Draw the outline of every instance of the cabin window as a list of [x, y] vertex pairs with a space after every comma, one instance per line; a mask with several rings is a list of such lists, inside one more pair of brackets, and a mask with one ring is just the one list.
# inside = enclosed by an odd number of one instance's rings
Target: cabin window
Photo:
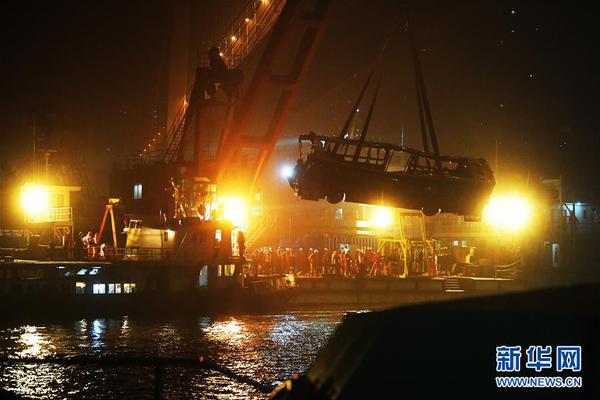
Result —
[[108, 286], [108, 294], [115, 294], [115, 284], [111, 283], [109, 283]]
[[168, 241], [168, 233], [169, 232], [165, 231], [163, 233], [163, 241], [166, 242]]
[[136, 200], [142, 199], [142, 193], [143, 187], [141, 183], [135, 183], [133, 189], [133, 198]]
[[89, 275], [95, 275], [99, 272], [100, 268], [101, 267], [95, 267], [90, 270]]
[[127, 294], [134, 293], [136, 292], [136, 284], [134, 283], [124, 283], [123, 286], [123, 292]]
[[387, 172], [393, 172], [404, 171], [406, 167], [406, 161], [407, 157], [406, 153], [401, 152], [397, 151], [393, 151], [390, 157], [390, 160], [388, 164]]
[[75, 286], [75, 290], [76, 294], [84, 294], [85, 292], [86, 283], [84, 282], [76, 282]]
[[456, 247], [458, 247], [459, 243], [459, 242], [458, 240], [454, 240], [453, 242], [453, 246]]
[[121, 283], [116, 283], [115, 286], [115, 292], [116, 294], [120, 294], [122, 291], [122, 287]]
[[336, 220], [340, 220], [343, 219], [343, 208], [338, 208], [336, 209], [335, 218]]
[[201, 269], [199, 275], [199, 279], [198, 283], [200, 287], [206, 287], [208, 284], [208, 267], [207, 265], [203, 265]]
[[102, 284], [104, 283], [100, 284], [93, 284], [93, 294], [105, 294], [106, 292], [106, 284]]
[[130, 220], [129, 228], [131, 229], [135, 229], [142, 228], [142, 221], [140, 220], [132, 220], [131, 222]]
[[78, 269], [77, 275], [85, 275], [87, 271], [87, 269], [83, 268], [79, 270]]
[[223, 274], [226, 276], [233, 276], [235, 269], [235, 265], [233, 264], [226, 264], [225, 266], [224, 264], [224, 269]]
[[238, 238], [239, 232], [242, 232], [238, 229], [235, 229], [231, 231], [231, 238], [230, 243], [231, 241], [231, 246], [232, 256], [237, 257], [235, 256], [240, 256], [240, 250], [238, 242]]
[[226, 264], [224, 265], [218, 265], [217, 268], [217, 276], [233, 276], [233, 275], [235, 271], [235, 265], [233, 264]]
[[215, 232], [215, 240], [216, 242], [220, 242], [222, 239], [222, 233], [221, 229], [216, 229]]

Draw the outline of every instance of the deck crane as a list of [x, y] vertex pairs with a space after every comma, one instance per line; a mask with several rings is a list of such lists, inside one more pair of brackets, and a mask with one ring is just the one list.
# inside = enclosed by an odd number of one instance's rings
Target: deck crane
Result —
[[[249, 193], [256, 184], [264, 166], [271, 154], [295, 100], [299, 85], [312, 61], [318, 43], [324, 31], [326, 18], [331, 0], [316, 0], [312, 9], [308, 10], [302, 9], [302, 0], [275, 0], [269, 5], [275, 9], [280, 8], [277, 19], [272, 25], [270, 36], [253, 75], [243, 96], [235, 96], [225, 101], [208, 101], [202, 96], [194, 96], [193, 89], [188, 107], [181, 112], [181, 116], [163, 156], [164, 161], [169, 162], [182, 159], [184, 148], [180, 144], [187, 133], [193, 136], [195, 141], [195, 154], [196, 172], [198, 176], [205, 176], [229, 192], [232, 187], [243, 188]], [[272, 111], [268, 124], [262, 135], [254, 135], [249, 132], [251, 122], [259, 107]], [[212, 159], [205, 159], [202, 154], [202, 150], [209, 136], [218, 137], [218, 142]], [[295, 55], [291, 56], [292, 63], [282, 70], [278, 62], [284, 56], [289, 57], [290, 49], [295, 49]], [[303, 33], [299, 42], [295, 44], [292, 30], [302, 26]], [[267, 93], [277, 99], [269, 104], [260, 103]], [[251, 161], [243, 160], [249, 151], [255, 153]], [[220, 108], [220, 117], [216, 122], [214, 117], [215, 111]], [[196, 81], [195, 87], [202, 89]]]
[[[434, 215], [441, 211], [463, 215], [469, 219], [478, 219], [495, 185], [494, 177], [486, 159], [441, 155], [438, 143], [420, 62], [412, 31], [406, 14], [406, 25], [413, 64], [423, 151], [393, 144], [367, 141], [366, 137], [379, 85], [375, 91], [366, 122], [358, 139], [350, 138], [347, 131], [356, 114], [359, 105], [381, 61], [389, 42], [389, 38], [378, 55], [343, 128], [338, 137], [321, 136], [314, 133], [299, 136], [299, 141], [301, 153], [289, 182], [299, 198], [310, 200], [326, 199], [334, 204], [343, 200], [367, 204], [382, 205], [421, 210], [427, 215]], [[408, 155], [408, 160], [403, 166], [397, 163], [401, 155]], [[308, 154], [303, 154], [304, 144], [308, 145]]]
[[[129, 213], [155, 217], [155, 223], [164, 223], [184, 215], [211, 218], [219, 213], [218, 199], [231, 194], [249, 197], [272, 153], [296, 98], [299, 86], [307, 71], [324, 31], [331, 0], [275, 0], [265, 1], [249, 0], [247, 8], [252, 6], [257, 32], [243, 36], [231, 34], [229, 46], [221, 55], [228, 69], [217, 78], [209, 76], [208, 85], [217, 84], [217, 92], [208, 94], [205, 73], [212, 73], [205, 66], [199, 68], [194, 86], [168, 129], [166, 147], [152, 156], [145, 152], [134, 166], [128, 165], [125, 173], [113, 170], [112, 196], [124, 199]], [[240, 85], [240, 74], [236, 69], [245, 56], [255, 47], [263, 37], [264, 49], [247, 84]], [[144, 195], [136, 201], [130, 189], [143, 181]], [[236, 88], [225, 95], [227, 80], [233, 75]], [[254, 128], [257, 118], [266, 121], [266, 128]], [[242, 51], [235, 46], [244, 47]]]

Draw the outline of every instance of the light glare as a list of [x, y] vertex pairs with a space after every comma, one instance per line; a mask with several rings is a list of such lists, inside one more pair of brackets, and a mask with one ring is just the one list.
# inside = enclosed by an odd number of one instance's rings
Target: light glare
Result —
[[385, 207], [377, 207], [373, 209], [371, 216], [371, 223], [375, 226], [379, 228], [384, 228], [390, 225], [392, 221], [392, 214], [389, 208]]
[[281, 177], [285, 179], [288, 179], [292, 177], [294, 173], [294, 168], [290, 165], [285, 165], [281, 167], [280, 172]]
[[42, 215], [44, 213], [49, 209], [50, 201], [50, 197], [47, 188], [42, 185], [32, 184], [28, 184], [23, 187], [21, 198], [21, 205], [27, 216], [31, 218]]
[[224, 197], [220, 197], [219, 201], [222, 207], [223, 213], [223, 219], [229, 220], [234, 226], [244, 228], [248, 228], [248, 209], [246, 203], [243, 198], [239, 197], [231, 196], [226, 196]]
[[516, 195], [508, 196], [492, 196], [489, 201], [488, 205], [483, 209], [483, 220], [494, 228], [498, 230], [510, 232], [516, 232], [522, 230], [527, 226], [531, 219], [532, 210], [529, 201], [523, 197]]

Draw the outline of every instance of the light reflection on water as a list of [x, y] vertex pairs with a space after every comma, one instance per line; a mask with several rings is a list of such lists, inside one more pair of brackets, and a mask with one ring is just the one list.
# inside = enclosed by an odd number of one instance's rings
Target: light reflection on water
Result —
[[[37, 327], [28, 325], [21, 328], [22, 332], [19, 339], [19, 343], [24, 347], [18, 354], [21, 357], [36, 357], [42, 355], [47, 355], [52, 346], [49, 343], [39, 331]], [[43, 328], [39, 330], [43, 331]]]
[[[182, 357], [195, 358], [202, 355], [245, 376], [270, 384], [305, 370], [343, 317], [343, 312], [311, 312], [283, 314], [235, 316], [237, 317], [175, 319], [167, 321], [138, 319], [131, 317], [108, 319], [81, 320], [62, 324], [0, 327], [0, 355], [14, 357], [36, 357], [85, 355], [104, 356]], [[52, 365], [20, 365], [5, 366], [0, 377], [0, 387], [34, 398], [105, 398], [126, 397], [131, 398], [148, 397], [152, 394], [153, 371], [147, 368], [100, 368], [96, 366], [63, 367]], [[228, 399], [265, 398], [251, 387], [237, 383], [219, 373], [203, 370], [189, 370], [178, 368], [168, 368], [165, 373], [164, 398], [223, 398]]]

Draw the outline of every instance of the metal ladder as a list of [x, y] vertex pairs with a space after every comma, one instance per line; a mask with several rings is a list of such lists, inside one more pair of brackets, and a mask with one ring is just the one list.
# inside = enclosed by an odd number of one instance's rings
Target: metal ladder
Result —
[[269, 214], [271, 213], [265, 215], [258, 220], [248, 228], [247, 232], [246, 243], [246, 249], [251, 248], [260, 238], [267, 230], [272, 229], [276, 226], [277, 221], [276, 214]]
[[163, 161], [167, 162], [171, 162], [175, 160], [178, 154], [179, 150], [179, 146], [183, 136], [185, 126], [186, 116], [189, 109], [189, 105], [184, 104], [178, 112], [171, 130], [168, 135], [170, 138], [168, 145], [165, 150], [163, 154]]
[[444, 291], [447, 293], [462, 293], [465, 291], [461, 287], [459, 279], [456, 277], [446, 277], [444, 280]]

